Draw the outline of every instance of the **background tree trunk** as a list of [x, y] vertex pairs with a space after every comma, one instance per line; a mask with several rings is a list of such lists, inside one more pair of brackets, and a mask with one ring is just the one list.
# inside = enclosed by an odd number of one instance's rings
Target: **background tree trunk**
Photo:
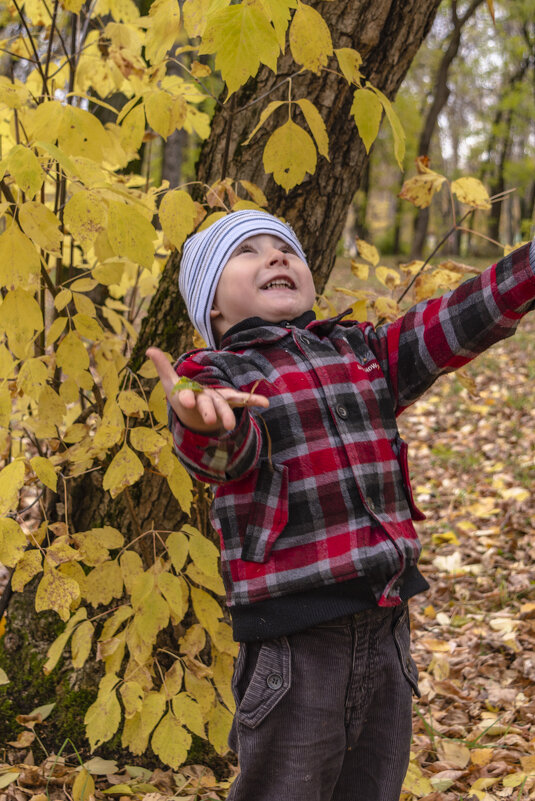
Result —
[[[247, 179], [261, 186], [267, 195], [270, 212], [283, 216], [292, 224], [308, 256], [319, 293], [323, 290], [334, 264], [336, 247], [350, 206], [367, 162], [367, 154], [349, 114], [353, 93], [347, 82], [331, 72], [298, 75], [292, 79], [293, 98], [308, 97], [320, 110], [330, 136], [330, 161], [320, 157], [315, 175], [308, 177], [303, 184], [286, 193], [263, 171], [262, 154], [266, 139], [281, 120], [275, 113], [247, 148], [242, 144], [258, 120], [262, 105], [252, 102], [270, 93], [269, 101], [287, 96], [287, 84], [275, 88], [296, 69], [289, 53], [280, 58], [277, 76], [266, 67], [237, 94], [236, 101], [217, 106], [210, 135], [201, 152], [197, 173], [199, 181], [210, 184], [224, 176]], [[440, 0], [343, 0], [330, 4], [315, 0], [311, 5], [318, 7], [332, 30], [335, 47], [355, 47], [363, 57], [362, 73], [391, 99], [395, 96], [412, 60], [432, 24]], [[24, 709], [17, 703], [16, 713], [31, 711], [34, 706], [56, 699], [55, 722], [44, 732], [47, 745], [57, 751], [70, 725], [78, 748], [84, 750], [81, 721], [91, 699], [92, 675], [73, 676], [68, 656], [44, 684], [40, 668], [47, 646], [59, 627], [57, 618], [48, 628], [41, 625], [33, 610], [33, 595], [31, 589], [22, 597], [14, 595], [8, 611], [8, 628], [0, 653], [0, 663], [7, 671], [12, 682], [11, 698], [24, 698]], [[165, 481], [147, 472], [144, 479], [113, 501], [101, 488], [101, 475], [97, 471], [69, 482], [66, 503], [73, 532], [108, 523], [117, 526], [127, 537], [148, 528], [177, 529], [183, 516]], [[131, 364], [135, 369], [143, 360], [146, 347], [153, 343], [176, 355], [185, 350], [191, 342], [191, 329], [177, 285], [179, 255], [170, 258], [145, 319]], [[14, 709], [0, 709], [0, 740], [15, 739]], [[50, 522], [63, 517], [62, 503], [49, 508]], [[121, 747], [112, 743], [110, 747], [118, 755]], [[59, 729], [57, 720], [65, 721]]]

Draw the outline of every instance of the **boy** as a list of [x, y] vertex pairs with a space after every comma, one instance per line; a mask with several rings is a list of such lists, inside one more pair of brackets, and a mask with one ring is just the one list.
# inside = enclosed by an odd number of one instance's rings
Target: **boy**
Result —
[[[444, 297], [420, 303], [395, 322], [378, 328], [339, 317], [318, 322], [313, 314], [314, 286], [301, 245], [290, 227], [265, 212], [247, 211], [231, 213], [185, 243], [179, 283], [192, 321], [210, 346], [181, 357], [175, 371], [158, 349], [150, 349], [171, 405], [170, 422], [180, 460], [195, 476], [216, 486], [211, 519], [221, 538], [222, 568], [236, 641], [241, 643], [233, 683], [237, 708], [229, 744], [238, 752], [241, 770], [228, 795], [232, 801], [398, 801], [408, 762], [411, 733], [411, 692], [418, 693], [416, 668], [411, 656], [407, 599], [429, 587], [417, 568], [420, 546], [412, 521], [424, 517], [414, 504], [408, 476], [407, 451], [394, 419], [443, 373], [460, 367], [495, 342], [514, 333], [520, 317], [535, 305], [535, 244], [524, 246]], [[171, 392], [179, 374], [199, 382], [205, 390]]]

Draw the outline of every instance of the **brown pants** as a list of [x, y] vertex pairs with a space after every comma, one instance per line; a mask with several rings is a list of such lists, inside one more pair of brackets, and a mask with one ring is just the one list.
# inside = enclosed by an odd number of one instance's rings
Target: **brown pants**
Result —
[[375, 609], [337, 619], [296, 634], [260, 643], [241, 644], [232, 687], [238, 707], [228, 743], [239, 755], [240, 773], [231, 788], [227, 801], [398, 801], [410, 756], [412, 691], [417, 692], [417, 669], [410, 655], [410, 635], [408, 609], [403, 606], [392, 609]]

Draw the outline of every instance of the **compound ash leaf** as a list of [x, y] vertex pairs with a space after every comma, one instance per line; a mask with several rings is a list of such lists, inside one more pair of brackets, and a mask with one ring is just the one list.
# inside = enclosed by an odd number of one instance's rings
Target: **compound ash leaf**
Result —
[[350, 113], [353, 117], [357, 126], [358, 131], [368, 153], [379, 132], [383, 111], [383, 106], [376, 94], [368, 89], [359, 89], [355, 91], [354, 98]]
[[316, 168], [317, 158], [317, 153], [312, 139], [306, 131], [291, 120], [287, 122], [273, 132], [265, 146], [263, 157], [264, 168], [267, 173], [273, 173], [273, 179], [287, 191], [302, 181], [306, 173], [313, 174]]
[[117, 401], [118, 405], [126, 416], [141, 418], [148, 410], [147, 402], [137, 393], [133, 390], [123, 390], [118, 394]]
[[188, 553], [189, 545], [189, 541], [184, 533], [175, 531], [169, 534], [166, 541], [166, 545], [173, 568], [178, 573], [180, 573], [185, 563]]
[[175, 771], [181, 766], [186, 759], [192, 740], [191, 736], [179, 722], [172, 712], [168, 712], [155, 730], [151, 740], [151, 745], [154, 752], [161, 759], [163, 763], [172, 767]]
[[89, 365], [89, 355], [77, 332], [73, 331], [69, 331], [62, 340], [57, 348], [56, 357], [57, 366], [62, 368], [65, 373], [75, 378], [82, 372], [88, 369]]
[[187, 606], [184, 602], [182, 587], [183, 579], [165, 571], [159, 575], [157, 581], [158, 587], [168, 604], [174, 625], [176, 625], [182, 621], [187, 610]]
[[223, 612], [217, 601], [210, 595], [203, 590], [193, 587], [190, 590], [194, 612], [201, 625], [209, 632], [217, 627], [219, 619], [223, 616]]
[[487, 190], [479, 179], [469, 176], [456, 179], [451, 185], [451, 190], [457, 197], [460, 202], [478, 209], [489, 210], [491, 207], [491, 202]]
[[66, 576], [61, 575], [56, 568], [45, 566], [45, 573], [39, 584], [36, 592], [35, 607], [37, 612], [44, 611], [48, 609], [52, 609], [65, 621], [69, 620], [71, 604], [80, 597], [80, 588], [78, 583], [74, 580]]
[[195, 224], [197, 220], [198, 212], [197, 206], [189, 194], [183, 190], [174, 190], [166, 193], [160, 206], [159, 213], [160, 222], [165, 235], [169, 241], [175, 248], [180, 249], [188, 235], [193, 231]]
[[148, 20], [149, 25], [145, 41], [145, 55], [151, 64], [157, 64], [163, 60], [172, 48], [178, 37], [180, 29], [180, 5], [174, 0], [154, 0], [150, 6]]
[[202, 711], [198, 703], [187, 693], [181, 692], [172, 699], [172, 710], [180, 724], [184, 725], [193, 733], [204, 739], [206, 738]]
[[[27, 544], [27, 540], [26, 536], [18, 523], [11, 518], [5, 517], [0, 520], [0, 563], [8, 567], [15, 567], [23, 557], [25, 548]], [[15, 476], [8, 480], [14, 492], [15, 497], [18, 498], [18, 491], [17, 487], [19, 482], [18, 478]], [[0, 472], [0, 488], [2, 485], [2, 476], [10, 465]], [[22, 463], [15, 462], [17, 465]]]
[[130, 486], [140, 479], [144, 471], [143, 465], [137, 455], [125, 444], [112, 460], [103, 477], [103, 488], [110, 491], [112, 498], [117, 497], [126, 487]]
[[397, 114], [394, 109], [390, 101], [380, 90], [373, 86], [369, 85], [372, 90], [377, 94], [383, 106], [386, 116], [391, 127], [394, 143], [394, 153], [400, 170], [403, 170], [403, 162], [405, 154], [405, 132]]
[[43, 328], [43, 316], [40, 308], [33, 294], [19, 287], [7, 293], [0, 308], [0, 326], [4, 328], [9, 340], [9, 346], [14, 355], [22, 359], [26, 358], [28, 345], [33, 339], [34, 332], [40, 332]]
[[248, 78], [256, 75], [261, 62], [275, 71], [280, 48], [276, 32], [266, 15], [259, 7], [248, 3], [243, 3], [227, 7], [209, 16], [203, 35], [199, 55], [215, 53], [215, 68], [220, 71], [228, 89], [229, 96], [242, 86]]
[[143, 705], [144, 691], [140, 684], [135, 681], [127, 681], [120, 687], [120, 692], [124, 707], [126, 719], [131, 718], [141, 711]]
[[113, 598], [121, 598], [123, 591], [123, 580], [121, 570], [117, 560], [103, 562], [95, 567], [91, 572], [87, 574], [84, 584], [84, 596], [92, 606], [107, 605], [111, 602]]
[[320, 13], [310, 6], [299, 1], [289, 30], [289, 40], [292, 56], [297, 63], [319, 75], [321, 70], [327, 63], [333, 52], [333, 48], [331, 34], [328, 26]]

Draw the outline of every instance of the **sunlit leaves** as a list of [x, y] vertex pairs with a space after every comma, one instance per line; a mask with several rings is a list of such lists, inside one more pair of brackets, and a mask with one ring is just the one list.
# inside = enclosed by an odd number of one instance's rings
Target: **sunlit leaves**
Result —
[[469, 176], [465, 176], [452, 182], [451, 187], [452, 193], [457, 196], [460, 202], [473, 207], [485, 210], [489, 210], [491, 207], [490, 199], [487, 191], [479, 179]]
[[166, 194], [161, 204], [159, 212], [159, 216], [162, 227], [167, 238], [173, 246], [179, 250], [187, 237], [193, 230], [198, 215], [198, 211], [197, 207], [189, 194], [182, 190], [174, 190]]
[[229, 95], [234, 93], [248, 78], [256, 74], [261, 63], [276, 71], [276, 63], [280, 48], [276, 32], [263, 11], [258, 6], [251, 3], [241, 3], [226, 8], [211, 15], [208, 19], [199, 51], [200, 54], [215, 53], [215, 66], [220, 72], [227, 86]]
[[103, 477], [103, 486], [105, 490], [109, 490], [112, 497], [115, 497], [127, 487], [131, 486], [140, 478], [144, 471], [143, 464], [134, 452], [126, 444], [114, 457]]
[[354, 96], [351, 112], [354, 118], [360, 135], [368, 153], [371, 146], [377, 137], [383, 112], [383, 107], [379, 99], [375, 93], [368, 89], [357, 89]]
[[180, 26], [180, 7], [176, 0], [154, 0], [149, 8], [148, 26], [145, 44], [145, 53], [148, 60], [152, 63], [157, 63], [161, 61], [172, 47], [178, 37]]
[[156, 233], [150, 221], [134, 207], [117, 201], [109, 201], [109, 221], [107, 230], [108, 240], [113, 252], [118, 256], [126, 257], [150, 270], [152, 266], [154, 255], [154, 247], [153, 243], [156, 238]]

